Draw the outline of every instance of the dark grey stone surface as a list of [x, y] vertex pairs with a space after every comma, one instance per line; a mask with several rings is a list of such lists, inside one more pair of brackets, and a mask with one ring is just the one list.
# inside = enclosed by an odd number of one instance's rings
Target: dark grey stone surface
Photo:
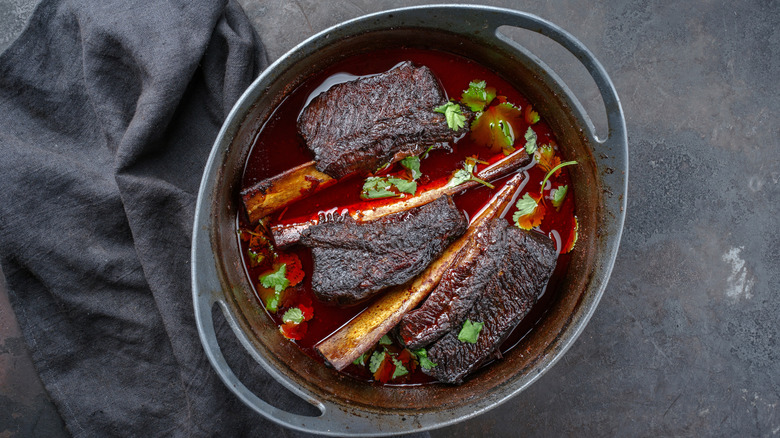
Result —
[[[630, 152], [630, 173], [626, 228], [614, 272], [601, 304], [579, 340], [557, 365], [526, 391], [485, 415], [431, 434], [435, 437], [596, 435], [601, 436], [772, 436], [780, 434], [780, 344], [780, 294], [780, 239], [778, 211], [780, 204], [780, 150], [779, 146], [780, 6], [776, 1], [707, 2], [610, 0], [602, 2], [572, 0], [541, 2], [488, 1], [484, 3], [527, 11], [552, 21], [572, 33], [596, 54], [614, 81], [626, 112]], [[428, 2], [414, 1], [241, 0], [263, 38], [272, 60], [318, 30], [365, 13]], [[26, 436], [45, 429], [51, 436], [62, 430], [19, 344], [6, 301], [0, 300], [0, 436]], [[528, 33], [509, 31], [510, 35], [546, 60], [577, 90], [603, 131], [603, 117], [591, 82], [558, 51]], [[0, 0], [0, 50], [10, 44], [31, 10], [31, 0]]]

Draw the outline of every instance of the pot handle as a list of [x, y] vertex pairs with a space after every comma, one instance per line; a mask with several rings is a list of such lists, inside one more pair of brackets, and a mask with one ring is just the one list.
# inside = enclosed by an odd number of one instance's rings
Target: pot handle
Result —
[[[499, 40], [526, 54], [536, 61], [546, 74], [555, 77], [559, 84], [565, 84], [553, 71], [540, 60], [526, 49], [500, 31], [499, 26], [510, 26], [529, 30], [545, 36], [557, 43], [574, 55], [576, 59], [580, 61], [593, 79], [601, 95], [606, 111], [608, 127], [607, 139], [599, 139], [595, 132], [595, 128], [591, 120], [586, 116], [587, 133], [591, 141], [601, 144], [619, 156], [626, 153], [625, 146], [627, 139], [625, 120], [623, 110], [616, 89], [604, 68], [591, 51], [586, 48], [583, 44], [569, 33], [560, 27], [535, 15], [502, 9], [485, 8], [486, 12], [484, 17], [488, 26]], [[569, 89], [564, 85], [565, 91], [572, 95]], [[580, 107], [580, 114], [586, 114], [584, 110]], [[579, 106], [579, 102], [575, 100], [574, 104]], [[627, 156], [625, 156], [626, 164], [627, 169]]]
[[[298, 397], [313, 405], [321, 412], [320, 416], [308, 416], [291, 413], [273, 406], [256, 395], [243, 384], [227, 363], [222, 352], [217, 339], [212, 317], [213, 304], [217, 303], [231, 327], [237, 323], [232, 319], [226, 302], [214, 294], [204, 293], [196, 297], [195, 313], [197, 329], [206, 354], [214, 369], [220, 378], [238, 397], [241, 401], [266, 418], [280, 425], [303, 431], [324, 433], [334, 424], [326, 418], [326, 405], [303, 392], [293, 386], [284, 385]], [[255, 357], [265, 370], [271, 374], [278, 382], [285, 383], [286, 380], [277, 376], [278, 372], [267, 365], [263, 359]], [[246, 336], [240, 335], [241, 331], [233, 330], [238, 336], [240, 343], [245, 344], [249, 342]], [[249, 353], [256, 351], [244, 345]]]

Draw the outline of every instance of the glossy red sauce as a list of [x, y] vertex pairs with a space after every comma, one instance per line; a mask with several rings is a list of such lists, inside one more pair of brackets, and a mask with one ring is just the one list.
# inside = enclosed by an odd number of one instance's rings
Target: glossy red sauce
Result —
[[[398, 49], [378, 52], [345, 60], [319, 73], [292, 92], [279, 106], [257, 135], [245, 169], [242, 187], [247, 187], [314, 158], [296, 132], [296, 121], [308, 98], [326, 79], [336, 74], [346, 73], [357, 76], [380, 73], [405, 60], [429, 67], [439, 79], [449, 98], [458, 99], [472, 80], [484, 80], [510, 102], [523, 109], [529, 102], [498, 75], [467, 59], [443, 52], [408, 49]], [[312, 358], [322, 361], [314, 346], [367, 307], [371, 302], [348, 308], [341, 308], [318, 301], [311, 292], [312, 259], [310, 249], [295, 246], [284, 252], [297, 254], [307, 275], [301, 283], [284, 291], [278, 313], [267, 313], [279, 326], [285, 308], [303, 303], [314, 308], [314, 317], [307, 324], [305, 335], [295, 343]], [[365, 210], [394, 200], [361, 201], [360, 195], [364, 177], [351, 177], [311, 197], [294, 204], [271, 217], [271, 223], [291, 223], [309, 219], [318, 212], [336, 207], [340, 210], [345, 207]], [[490, 163], [504, 156], [474, 142], [469, 134], [455, 141], [452, 153], [445, 150], [433, 150], [421, 163], [420, 169], [423, 175], [418, 182], [418, 193], [446, 182], [454, 171], [462, 167], [465, 158], [472, 155]], [[510, 350], [540, 321], [555, 298], [558, 280], [567, 270], [569, 255], [562, 254], [547, 289], [530, 312], [501, 346], [502, 353]], [[543, 221], [535, 230], [550, 236], [559, 235], [558, 249], [573, 237], [575, 205], [570, 193], [558, 211], [547, 201], [547, 212]], [[472, 217], [489, 201], [495, 191], [481, 186], [455, 196], [456, 205]], [[240, 241], [247, 274], [260, 301], [269, 292], [260, 285], [258, 279], [267, 269], [251, 268], [247, 255], [247, 242]], [[538, 165], [525, 169], [529, 179], [519, 194], [528, 193], [538, 197], [541, 182], [547, 172]], [[554, 136], [541, 113], [541, 120], [533, 126], [539, 145], [555, 143]], [[404, 377], [394, 380], [389, 384], [421, 384], [433, 381], [418, 369]], [[374, 381], [371, 374], [365, 366], [350, 365], [343, 372], [364, 381]], [[567, 169], [563, 168], [558, 176], [552, 178], [556, 187], [565, 184], [571, 185]], [[242, 214], [237, 218], [239, 229], [251, 229]], [[514, 147], [523, 147], [525, 141], [522, 135], [528, 127], [526, 122]], [[505, 178], [493, 184], [499, 189], [509, 178]], [[507, 220], [512, 221], [513, 207], [506, 215]], [[388, 172], [401, 170], [396, 164]]]

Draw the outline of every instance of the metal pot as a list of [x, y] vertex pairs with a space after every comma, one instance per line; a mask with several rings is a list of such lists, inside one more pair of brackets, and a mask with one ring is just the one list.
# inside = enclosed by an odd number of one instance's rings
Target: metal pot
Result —
[[[606, 286], [616, 256], [625, 215], [628, 162], [627, 138], [623, 112], [615, 88], [599, 62], [579, 41], [555, 25], [527, 13], [482, 6], [429, 6], [400, 9], [369, 15], [337, 25], [306, 40], [266, 69], [242, 96], [229, 115], [215, 143], [204, 172], [197, 203], [192, 246], [192, 287], [197, 326], [206, 353], [221, 379], [244, 403], [270, 420], [293, 429], [336, 436], [365, 436], [418, 431], [444, 426], [476, 416], [524, 390], [554, 364], [574, 342], [593, 313]], [[346, 377], [306, 356], [293, 343], [285, 341], [253, 297], [252, 288], [244, 274], [236, 237], [237, 194], [244, 165], [255, 134], [286, 94], [322, 68], [345, 57], [401, 46], [444, 50], [469, 58], [495, 71], [530, 99], [554, 130], [565, 157], [581, 163], [570, 168], [581, 234], [557, 298], [540, 324], [501, 360], [479, 370], [461, 386], [429, 385], [403, 387], [375, 386]], [[574, 54], [594, 79], [606, 107], [609, 137], [597, 139], [592, 123], [566, 85], [543, 62], [499, 31], [500, 25], [524, 28], [547, 36]], [[294, 393], [318, 408], [322, 415], [313, 417], [285, 412], [258, 398], [237, 378], [225, 361], [216, 340], [211, 311], [216, 302], [241, 343], [265, 370]]]

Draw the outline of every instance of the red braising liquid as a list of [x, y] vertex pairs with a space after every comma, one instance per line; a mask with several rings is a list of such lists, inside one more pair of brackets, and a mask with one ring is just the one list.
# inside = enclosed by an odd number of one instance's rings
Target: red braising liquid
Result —
[[[313, 157], [297, 133], [296, 122], [309, 97], [329, 78], [346, 78], [381, 73], [406, 60], [429, 67], [439, 80], [449, 98], [457, 100], [472, 80], [484, 80], [508, 101], [523, 109], [530, 103], [497, 74], [467, 59], [443, 52], [413, 49], [395, 49], [375, 52], [370, 56], [359, 56], [342, 61], [317, 74], [292, 92], [279, 106], [257, 135], [244, 172], [242, 187], [247, 187], [297, 165], [310, 161]], [[322, 358], [313, 347], [370, 305], [371, 301], [353, 307], [343, 308], [318, 301], [311, 291], [312, 258], [310, 250], [299, 245], [283, 252], [298, 255], [306, 276], [301, 283], [282, 292], [282, 298], [277, 313], [267, 313], [277, 325], [282, 325], [282, 316], [286, 308], [302, 304], [313, 307], [314, 318], [306, 322], [305, 336], [295, 342], [306, 353], [320, 362]], [[271, 217], [271, 224], [299, 222], [310, 218], [318, 212], [348, 206], [365, 210], [394, 200], [362, 201], [359, 196], [365, 179], [359, 176], [348, 178], [314, 196], [295, 203]], [[468, 134], [454, 142], [453, 151], [433, 150], [421, 163], [420, 169], [423, 175], [418, 181], [418, 193], [447, 181], [455, 170], [462, 168], [466, 157], [476, 156], [481, 160], [493, 162], [504, 156], [478, 144]], [[545, 291], [530, 312], [501, 346], [502, 353], [510, 350], [541, 320], [556, 295], [558, 280], [566, 271], [570, 255], [561, 254], [555, 272]], [[533, 230], [554, 237], [557, 233], [559, 250], [574, 234], [575, 209], [573, 197], [570, 193], [557, 211], [549, 199], [545, 199], [546, 214], [540, 226]], [[495, 191], [481, 186], [455, 196], [456, 205], [471, 218], [489, 201]], [[259, 276], [268, 272], [268, 268], [252, 268], [247, 254], [248, 242], [240, 241], [247, 276], [260, 300], [270, 292], [259, 284]], [[547, 172], [538, 165], [523, 170], [528, 174], [527, 182], [518, 195], [518, 199], [526, 192], [538, 198], [541, 183]], [[533, 125], [538, 145], [555, 143], [554, 136], [541, 113], [541, 120]], [[422, 384], [434, 381], [418, 369], [405, 376], [392, 380], [389, 384]], [[343, 372], [361, 380], [374, 381], [366, 366], [350, 365]], [[567, 170], [563, 168], [558, 176], [551, 177], [552, 186], [572, 185]], [[529, 125], [525, 121], [514, 146], [518, 148], [525, 145], [523, 135]], [[239, 229], [252, 229], [240, 213], [237, 222]], [[498, 190], [508, 178], [493, 183]], [[515, 207], [504, 216], [511, 222]], [[393, 172], [401, 169], [397, 163], [388, 171]], [[549, 197], [549, 183], [544, 197]]]

